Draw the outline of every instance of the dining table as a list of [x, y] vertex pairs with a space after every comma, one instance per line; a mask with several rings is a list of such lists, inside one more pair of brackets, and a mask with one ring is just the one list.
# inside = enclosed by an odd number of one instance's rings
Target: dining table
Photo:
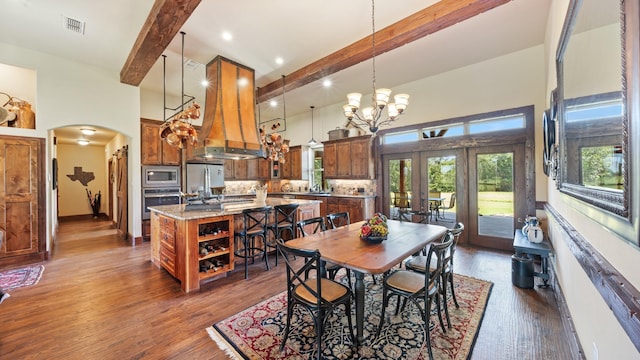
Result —
[[441, 239], [448, 229], [442, 226], [437, 225], [387, 220], [389, 232], [386, 239], [379, 243], [370, 242], [360, 238], [359, 230], [365, 221], [358, 222], [287, 241], [287, 246], [308, 250], [318, 250], [321, 256], [321, 260], [333, 263], [349, 269], [355, 273], [355, 298], [357, 343], [362, 345], [364, 338], [363, 331], [364, 323], [365, 293], [364, 274], [384, 274], [410, 256], [419, 252], [430, 243]]

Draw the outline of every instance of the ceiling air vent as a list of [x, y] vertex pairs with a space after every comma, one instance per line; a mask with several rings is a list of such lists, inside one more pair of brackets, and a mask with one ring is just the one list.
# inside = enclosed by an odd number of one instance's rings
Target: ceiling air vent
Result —
[[185, 59], [184, 61], [184, 65], [186, 69], [193, 70], [198, 70], [202, 64], [190, 59]]
[[84, 35], [85, 23], [86, 22], [82, 21], [68, 17], [63, 15], [62, 17], [63, 19], [63, 26], [64, 28], [73, 32], [78, 33]]

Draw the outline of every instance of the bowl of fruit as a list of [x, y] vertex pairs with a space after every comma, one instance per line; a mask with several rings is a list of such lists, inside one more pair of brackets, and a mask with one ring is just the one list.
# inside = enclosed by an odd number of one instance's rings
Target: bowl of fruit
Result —
[[379, 243], [387, 239], [388, 231], [387, 217], [381, 213], [376, 213], [373, 217], [365, 221], [365, 223], [361, 226], [360, 231], [360, 238], [364, 241], [372, 243]]

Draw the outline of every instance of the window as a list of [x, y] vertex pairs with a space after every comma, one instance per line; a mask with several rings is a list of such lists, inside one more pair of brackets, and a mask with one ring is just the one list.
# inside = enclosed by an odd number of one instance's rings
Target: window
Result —
[[440, 138], [448, 138], [466, 135], [480, 134], [490, 132], [494, 133], [507, 130], [518, 129], [526, 129], [526, 119], [525, 114], [521, 113], [507, 116], [490, 118], [477, 118], [464, 123], [459, 123], [436, 126], [407, 131], [386, 133], [383, 137], [383, 145], [423, 141]]

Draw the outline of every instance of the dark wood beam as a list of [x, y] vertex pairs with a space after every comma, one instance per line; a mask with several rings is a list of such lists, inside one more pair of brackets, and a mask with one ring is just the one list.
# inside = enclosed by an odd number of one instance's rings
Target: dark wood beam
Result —
[[156, 0], [120, 73], [120, 79], [121, 83], [138, 86], [151, 68], [202, 0]]
[[[509, 2], [512, 0], [441, 0], [435, 4], [409, 16], [387, 27], [376, 32], [376, 55], [382, 54], [411, 42]], [[372, 41], [370, 35], [304, 67], [286, 75], [285, 91], [290, 91], [372, 58]], [[278, 79], [258, 89], [257, 102], [263, 102], [282, 94], [282, 81]]]

